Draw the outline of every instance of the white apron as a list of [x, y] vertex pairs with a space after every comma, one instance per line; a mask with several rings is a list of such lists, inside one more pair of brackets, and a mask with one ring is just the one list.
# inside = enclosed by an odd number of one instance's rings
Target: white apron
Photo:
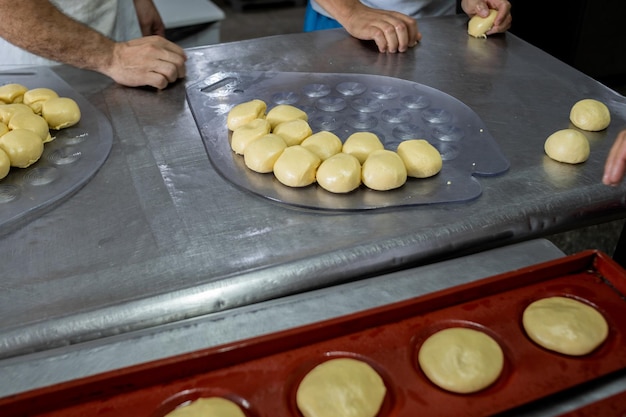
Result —
[[[361, 0], [361, 3], [372, 8], [396, 11], [412, 17], [416, 19], [431, 16], [448, 15], [456, 13], [456, 0]], [[310, 0], [312, 8], [317, 12], [327, 17], [332, 17], [314, 0]]]

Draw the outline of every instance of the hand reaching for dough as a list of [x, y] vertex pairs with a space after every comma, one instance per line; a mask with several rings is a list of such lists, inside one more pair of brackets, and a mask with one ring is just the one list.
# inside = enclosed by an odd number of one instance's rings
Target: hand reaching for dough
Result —
[[626, 129], [623, 129], [618, 135], [610, 151], [605, 164], [603, 178], [602, 180], [605, 185], [618, 185], [623, 179], [626, 169]]
[[512, 21], [511, 10], [511, 4], [506, 0], [462, 0], [462, 10], [470, 17], [477, 15], [484, 17], [488, 17], [490, 9], [497, 10], [497, 15], [492, 28], [485, 34], [488, 35], [496, 33], [502, 33], [508, 30], [511, 26]]

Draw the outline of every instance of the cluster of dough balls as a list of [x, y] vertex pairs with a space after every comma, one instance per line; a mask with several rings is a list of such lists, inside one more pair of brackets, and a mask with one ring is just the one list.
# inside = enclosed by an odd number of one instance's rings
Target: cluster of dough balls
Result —
[[405, 184], [407, 177], [424, 178], [436, 175], [442, 169], [442, 159], [438, 150], [424, 139], [405, 140], [397, 147], [397, 152], [386, 150], [376, 134], [369, 132], [358, 132], [351, 135], [344, 142], [331, 131], [312, 132], [306, 112], [291, 105], [280, 104], [267, 111], [267, 104], [258, 98], [234, 106], [227, 115], [227, 128], [232, 131], [231, 148], [236, 154], [243, 155], [245, 165], [251, 170], [261, 173], [272, 173], [282, 184], [292, 187], [303, 187], [316, 183], [331, 193], [348, 193], [356, 189], [362, 184], [373, 190], [384, 191], [398, 188]]
[[58, 130], [77, 124], [81, 116], [79, 107], [73, 99], [59, 96], [54, 90], [47, 88], [39, 88], [29, 89], [21, 84], [11, 83], [0, 86], [0, 180], [6, 177], [9, 173], [11, 168], [26, 168], [38, 161], [44, 150], [44, 144], [53, 140], [50, 130]]
[[572, 124], [579, 130], [570, 128], [559, 130], [549, 136], [544, 143], [544, 150], [549, 157], [557, 161], [572, 164], [576, 164], [581, 163], [587, 160], [590, 154], [590, 147], [588, 139], [580, 130], [588, 131], [600, 131], [605, 129], [609, 126], [611, 118], [609, 108], [603, 103], [594, 99], [584, 99], [575, 103], [571, 108], [569, 117]]

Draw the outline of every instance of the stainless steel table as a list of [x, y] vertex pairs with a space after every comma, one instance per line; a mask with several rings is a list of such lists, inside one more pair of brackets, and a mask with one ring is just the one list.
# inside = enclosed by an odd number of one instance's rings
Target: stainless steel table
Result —
[[[111, 154], [97, 175], [72, 197], [33, 220], [0, 237], [0, 356], [6, 358], [151, 327], [373, 276], [395, 270], [543, 236], [549, 233], [624, 217], [624, 187], [604, 187], [600, 181], [605, 157], [619, 129], [626, 126], [626, 98], [510, 34], [479, 40], [467, 37], [464, 16], [421, 20], [424, 41], [407, 53], [390, 55], [376, 53], [369, 44], [353, 39], [341, 30], [281, 36], [189, 49], [188, 82], [194, 82], [216, 71], [293, 71], [380, 74], [419, 82], [460, 99], [482, 118], [512, 166], [504, 175], [479, 179], [484, 191], [478, 199], [468, 202], [397, 209], [332, 213], [298, 209], [268, 201], [232, 186], [212, 167], [186, 100], [184, 82], [160, 92], [120, 87], [100, 75], [65, 67], [54, 70], [110, 119], [115, 134]], [[610, 107], [614, 121], [606, 131], [591, 134], [592, 150], [590, 160], [578, 166], [561, 165], [545, 159], [542, 142], [555, 130], [568, 127], [569, 108], [576, 100], [589, 97], [600, 99]]]

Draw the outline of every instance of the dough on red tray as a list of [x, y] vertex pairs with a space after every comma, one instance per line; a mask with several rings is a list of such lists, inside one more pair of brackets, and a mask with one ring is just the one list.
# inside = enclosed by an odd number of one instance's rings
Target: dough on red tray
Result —
[[245, 413], [242, 410], [236, 403], [225, 398], [219, 397], [209, 397], [207, 398], [199, 398], [191, 403], [180, 406], [164, 416], [165, 417], [242, 417], [246, 417]]

